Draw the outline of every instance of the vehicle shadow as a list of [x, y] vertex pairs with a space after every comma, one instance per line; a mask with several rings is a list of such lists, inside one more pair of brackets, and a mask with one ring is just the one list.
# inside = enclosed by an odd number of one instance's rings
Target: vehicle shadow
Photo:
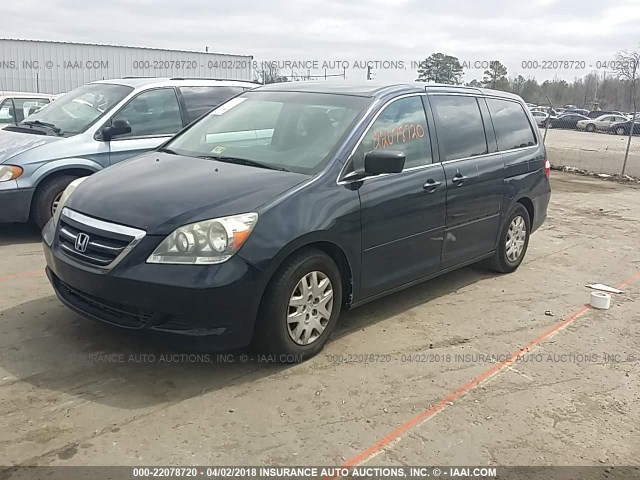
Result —
[[36, 227], [30, 224], [21, 224], [16, 223], [12, 224], [0, 224], [0, 246], [20, 244], [36, 243], [41, 241], [41, 236]]
[[[96, 403], [123, 409], [138, 409], [166, 403], [172, 403], [230, 386], [244, 384], [277, 374], [296, 365], [275, 363], [248, 349], [218, 354], [171, 347], [166, 342], [136, 335], [84, 319], [62, 306], [55, 296], [46, 296], [0, 312], [0, 367], [11, 376], [0, 381], [8, 397], [26, 394], [38, 397], [42, 391], [55, 391]], [[332, 343], [339, 343], [342, 338], [354, 332], [469, 285], [493, 275], [477, 267], [468, 267], [344, 313], [341, 323], [331, 339]]]

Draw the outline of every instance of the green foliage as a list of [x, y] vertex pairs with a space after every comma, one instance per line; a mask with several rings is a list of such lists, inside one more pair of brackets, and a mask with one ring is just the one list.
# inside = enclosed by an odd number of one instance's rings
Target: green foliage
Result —
[[482, 81], [483, 85], [487, 88], [502, 90], [509, 90], [509, 82], [507, 78], [507, 69], [502, 63], [496, 60], [497, 61], [491, 61], [488, 69], [484, 71], [484, 77]]
[[418, 69], [418, 77], [415, 81], [440, 83], [457, 85], [461, 84], [461, 80], [463, 69], [458, 58], [440, 53], [434, 53], [425, 59], [420, 65]]

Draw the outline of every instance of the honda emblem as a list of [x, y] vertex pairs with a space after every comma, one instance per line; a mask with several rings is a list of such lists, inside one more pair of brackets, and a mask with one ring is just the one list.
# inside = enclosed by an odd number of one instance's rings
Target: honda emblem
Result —
[[77, 236], [75, 242], [75, 250], [79, 252], [85, 252], [87, 248], [90, 238], [88, 234], [80, 232]]

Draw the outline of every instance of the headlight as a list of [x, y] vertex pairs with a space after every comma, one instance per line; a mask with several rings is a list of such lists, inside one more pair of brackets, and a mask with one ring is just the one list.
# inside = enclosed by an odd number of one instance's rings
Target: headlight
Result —
[[258, 219], [257, 212], [237, 215], [202, 221], [180, 227], [173, 232], [166, 238], [162, 242], [148, 258], [146, 263], [179, 264], [217, 264], [225, 262], [239, 249], [249, 236]]
[[2, 182], [16, 179], [23, 173], [23, 169], [19, 166], [7, 165], [0, 165], [0, 182]]
[[57, 225], [62, 211], [65, 204], [72, 193], [73, 193], [80, 183], [82, 183], [88, 177], [80, 177], [69, 184], [63, 192], [60, 199], [56, 210], [53, 217], [53, 224]]

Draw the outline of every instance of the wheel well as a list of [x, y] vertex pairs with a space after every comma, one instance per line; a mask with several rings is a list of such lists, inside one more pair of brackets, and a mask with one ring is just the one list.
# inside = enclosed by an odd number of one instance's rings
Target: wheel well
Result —
[[[34, 192], [38, 192], [44, 183], [60, 176], [69, 175], [75, 175], [79, 177], [82, 177], [90, 175], [95, 172], [91, 170], [79, 168], [72, 168], [70, 169], [58, 170], [42, 178], [38, 183]], [[34, 203], [37, 201], [37, 194], [34, 194], [31, 201], [30, 216], [32, 215]]]
[[78, 177], [86, 177], [94, 173], [93, 170], [89, 170], [84, 168], [67, 168], [63, 170], [57, 170], [42, 178], [38, 181], [38, 185], [36, 185], [36, 190], [45, 182], [49, 181], [53, 178], [60, 177], [64, 175], [75, 175]]
[[74, 175], [80, 177], [88, 176], [94, 173], [92, 170], [80, 168], [69, 168], [71, 169], [58, 170], [51, 173], [40, 179], [36, 188], [38, 188], [44, 182], [56, 177], [66, 175]]
[[291, 252], [287, 257], [282, 260], [281, 265], [290, 257], [305, 249], [316, 249], [328, 254], [337, 265], [341, 275], [343, 296], [343, 304], [349, 305], [352, 299], [353, 285], [352, 281], [353, 277], [351, 268], [347, 256], [341, 248], [331, 242], [319, 241], [304, 245]]
[[532, 225], [533, 225], [534, 215], [534, 208], [533, 203], [529, 198], [525, 197], [518, 199], [518, 203], [522, 204], [526, 209], [529, 215], [530, 223]]

